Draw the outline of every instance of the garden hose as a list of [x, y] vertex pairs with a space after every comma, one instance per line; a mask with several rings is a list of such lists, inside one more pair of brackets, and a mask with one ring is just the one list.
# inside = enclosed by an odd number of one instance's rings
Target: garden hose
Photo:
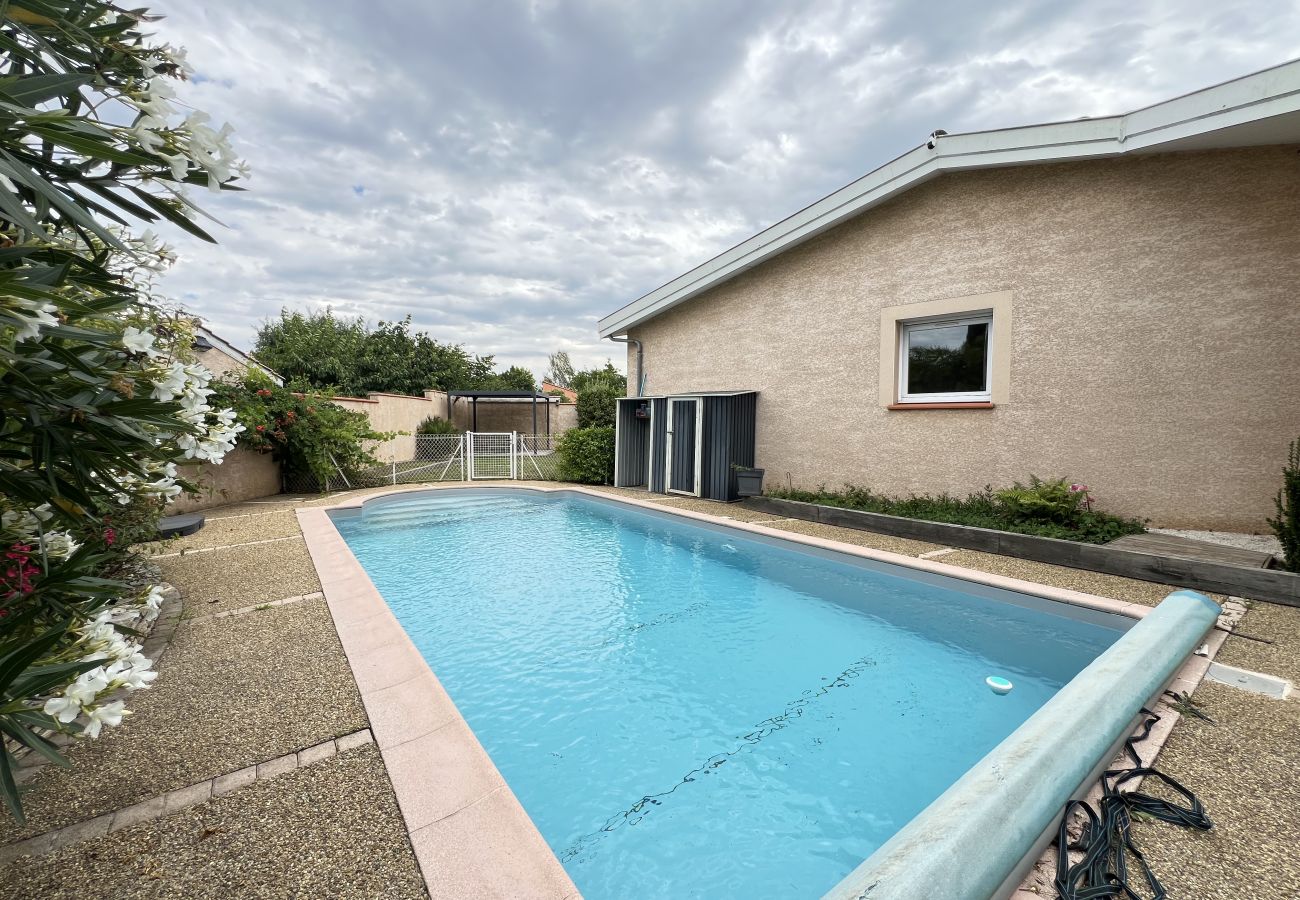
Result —
[[[1183, 827], [1207, 830], [1214, 827], [1201, 802], [1191, 791], [1155, 768], [1143, 765], [1134, 745], [1146, 739], [1161, 716], [1143, 707], [1146, 718], [1140, 733], [1129, 737], [1123, 746], [1134, 767], [1105, 771], [1101, 779], [1103, 794], [1096, 811], [1084, 800], [1074, 800], [1066, 805], [1057, 836], [1058, 858], [1055, 886], [1061, 900], [1102, 900], [1108, 898], [1143, 900], [1130, 883], [1128, 856], [1137, 861], [1152, 900], [1167, 900], [1167, 893], [1133, 839], [1130, 828], [1133, 813]], [[1185, 805], [1138, 792], [1120, 792], [1120, 786], [1140, 776], [1157, 778], [1182, 797]], [[1081, 810], [1087, 818], [1078, 842], [1070, 843], [1067, 826], [1075, 809]], [[1070, 864], [1069, 850], [1083, 851], [1083, 857], [1078, 863]]]

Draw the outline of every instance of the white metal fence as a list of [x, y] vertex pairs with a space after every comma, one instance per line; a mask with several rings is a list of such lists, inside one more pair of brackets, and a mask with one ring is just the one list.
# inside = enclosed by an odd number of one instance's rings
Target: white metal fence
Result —
[[337, 471], [324, 486], [302, 479], [285, 485], [286, 491], [302, 493], [412, 483], [509, 479], [528, 480], [554, 480], [558, 478], [554, 436], [516, 433], [468, 433], [458, 435], [416, 435], [414, 456], [409, 460], [395, 460], [357, 472]]

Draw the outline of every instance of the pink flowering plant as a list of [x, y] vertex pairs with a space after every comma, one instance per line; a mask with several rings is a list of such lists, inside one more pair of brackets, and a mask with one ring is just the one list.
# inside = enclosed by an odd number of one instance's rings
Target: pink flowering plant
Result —
[[148, 688], [155, 676], [142, 650], [143, 636], [162, 602], [162, 594], [131, 560], [130, 542], [151, 533], [164, 503], [187, 488], [176, 467], [187, 462], [220, 462], [242, 431], [233, 411], [212, 406], [211, 374], [192, 359], [193, 321], [153, 292], [154, 280], [176, 257], [146, 226], [166, 223], [207, 241], [190, 189], [226, 190], [243, 169], [229, 145], [229, 127], [214, 128], [202, 112], [184, 112], [173, 101], [190, 70], [182, 50], [153, 41], [142, 29], [148, 15], [103, 2], [25, 0], [0, 6], [0, 262], [0, 689], [0, 797], [21, 821], [21, 796], [12, 772], [18, 754], [35, 753], [65, 763], [49, 739], [57, 731], [93, 738], [123, 721], [130, 692]]

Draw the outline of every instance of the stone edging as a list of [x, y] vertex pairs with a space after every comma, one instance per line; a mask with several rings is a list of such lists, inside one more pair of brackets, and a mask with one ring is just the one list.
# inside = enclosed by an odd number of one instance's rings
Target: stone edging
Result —
[[1125, 577], [1300, 607], [1300, 574], [1172, 557], [1118, 548], [954, 524], [934, 522], [769, 497], [748, 498], [748, 509], [836, 526], [874, 532]]
[[310, 765], [345, 751], [374, 742], [370, 729], [363, 729], [283, 756], [170, 791], [129, 806], [12, 844], [0, 846], [0, 864], [5, 864], [19, 857], [44, 855], [72, 844], [92, 839], [183, 810], [250, 784]]

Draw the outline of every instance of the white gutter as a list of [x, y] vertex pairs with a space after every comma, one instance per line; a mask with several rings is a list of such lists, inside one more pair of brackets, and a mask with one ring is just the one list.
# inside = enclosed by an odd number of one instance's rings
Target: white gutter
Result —
[[1300, 111], [1300, 59], [1254, 74], [1118, 116], [934, 137], [932, 147], [923, 144], [605, 317], [597, 325], [601, 339], [618, 334], [733, 277], [826, 230], [944, 172], [1099, 158], [1155, 149], [1165, 144]]

